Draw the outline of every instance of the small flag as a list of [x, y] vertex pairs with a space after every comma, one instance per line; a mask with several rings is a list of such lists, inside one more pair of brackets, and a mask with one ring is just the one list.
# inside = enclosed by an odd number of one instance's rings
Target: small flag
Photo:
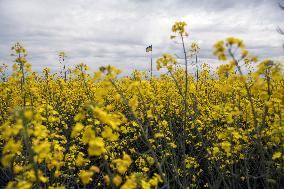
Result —
[[152, 51], [152, 45], [151, 45], [146, 48], [146, 52], [148, 52]]

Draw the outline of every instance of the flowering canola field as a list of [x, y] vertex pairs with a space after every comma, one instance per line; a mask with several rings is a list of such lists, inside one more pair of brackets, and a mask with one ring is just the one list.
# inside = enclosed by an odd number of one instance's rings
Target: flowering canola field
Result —
[[[241, 40], [231, 37], [214, 44], [213, 53], [224, 63], [213, 73], [205, 63], [196, 76], [188, 73], [185, 69], [178, 66], [177, 61], [172, 55], [166, 54], [157, 60], [157, 69], [164, 69], [168, 72], [152, 79], [145, 73], [136, 71], [129, 77], [117, 77], [121, 71], [111, 66], [103, 67], [91, 74], [86, 64], [79, 64], [74, 70], [53, 74], [46, 68], [40, 73], [33, 72], [24, 47], [17, 43], [12, 49], [15, 59], [12, 75], [5, 77], [3, 66], [0, 72], [3, 77], [0, 83], [0, 187], [26, 189], [35, 188], [61, 189], [66, 188], [119, 188], [123, 189], [180, 188], [280, 188], [284, 181], [284, 148], [283, 101], [284, 87], [282, 67], [281, 63], [269, 60], [259, 61], [247, 51], [245, 45]], [[176, 22], [172, 29], [174, 35], [170, 38], [180, 40], [185, 44], [184, 39], [187, 35], [185, 22]], [[197, 57], [198, 45], [192, 44], [191, 53]], [[186, 51], [184, 51], [186, 68], [188, 63]]]

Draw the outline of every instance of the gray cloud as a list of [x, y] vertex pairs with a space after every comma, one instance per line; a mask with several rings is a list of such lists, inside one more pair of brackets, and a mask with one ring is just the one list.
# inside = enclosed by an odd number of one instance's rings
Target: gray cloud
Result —
[[27, 48], [29, 55], [29, 60], [35, 69], [39, 70], [47, 66], [55, 70], [59, 68], [57, 53], [62, 50], [66, 52], [68, 65], [72, 66], [81, 62], [87, 63], [91, 68], [95, 69], [102, 65], [111, 64], [123, 69], [128, 74], [134, 69], [144, 69], [149, 67], [149, 58], [145, 52], [145, 46], [153, 44], [153, 53], [154, 59], [164, 53], [181, 54], [180, 46], [169, 39], [171, 26], [177, 20], [187, 21], [190, 35], [186, 42], [190, 44], [193, 40], [199, 42], [202, 48], [200, 54], [201, 60], [207, 60], [213, 65], [217, 64], [212, 55], [212, 45], [218, 40], [232, 35], [243, 39], [250, 50], [261, 58], [270, 57], [283, 57], [281, 46], [284, 38], [275, 31], [276, 26], [284, 26], [282, 19], [284, 12], [279, 9], [277, 0], [202, 0], [198, 1], [188, 0], [166, 0], [162, 1], [154, 0], [115, 0], [109, 1], [99, 0], [95, 1], [89, 0], [48, 0], [44, 1], [34, 0], [23, 1], [19, 0], [0, 0], [0, 60], [9, 63], [12, 59], [9, 55], [11, 46], [17, 41], [22, 42]]

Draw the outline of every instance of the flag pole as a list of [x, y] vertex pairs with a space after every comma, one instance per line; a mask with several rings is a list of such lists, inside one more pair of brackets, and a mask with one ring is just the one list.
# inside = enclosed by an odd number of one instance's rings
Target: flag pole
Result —
[[152, 69], [153, 71], [152, 64], [152, 49], [151, 52], [151, 79], [152, 77]]

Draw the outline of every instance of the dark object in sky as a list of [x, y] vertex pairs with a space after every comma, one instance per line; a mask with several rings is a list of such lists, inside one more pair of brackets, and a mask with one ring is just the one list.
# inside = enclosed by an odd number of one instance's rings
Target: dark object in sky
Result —
[[[278, 33], [281, 33], [279, 34], [284, 35], [284, 31], [278, 26], [276, 29]], [[284, 6], [282, 5], [280, 4], [282, 3], [279, 3], [279, 7], [283, 10], [284, 10]]]
[[279, 3], [279, 7], [283, 10], [284, 10], [284, 6], [282, 5], [280, 4], [282, 3]]
[[[278, 26], [277, 26], [276, 30], [279, 34], [284, 35], [284, 31]], [[282, 5], [280, 4], [282, 3], [279, 3], [279, 7], [283, 10], [284, 10], [284, 6]], [[282, 48], [284, 49], [284, 44], [282, 44]]]

